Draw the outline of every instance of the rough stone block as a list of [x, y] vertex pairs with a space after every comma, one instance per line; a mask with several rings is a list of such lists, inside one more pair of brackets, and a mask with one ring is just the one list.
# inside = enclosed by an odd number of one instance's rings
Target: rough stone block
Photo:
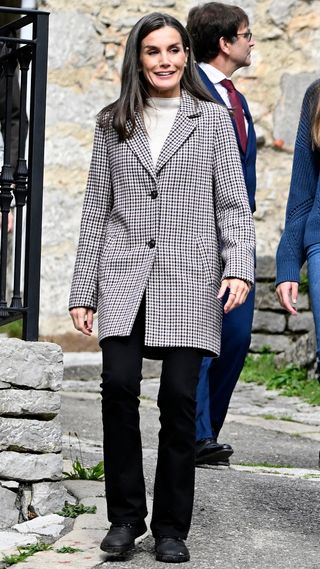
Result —
[[40, 516], [29, 521], [14, 525], [12, 528], [21, 534], [35, 534], [39, 535], [55, 537], [55, 538], [59, 537], [64, 528], [64, 517], [60, 516], [56, 514], [50, 514], [52, 515]]
[[32, 485], [32, 493], [31, 504], [36, 514], [43, 516], [60, 511], [63, 507], [67, 498], [67, 491], [62, 482], [44, 482], [40, 483], [36, 483]]
[[290, 363], [304, 367], [305, 366], [310, 366], [315, 360], [316, 344], [315, 337], [314, 333], [306, 333], [299, 337], [286, 349], [282, 357], [285, 362]]
[[275, 335], [267, 334], [256, 334], [252, 334], [252, 336], [250, 347], [250, 352], [258, 352], [265, 347], [269, 347], [271, 351], [276, 353], [289, 351], [291, 347], [293, 341], [291, 337], [279, 334], [273, 334]]
[[0, 403], [0, 415], [7, 415], [14, 416], [29, 415], [38, 416], [44, 419], [50, 419], [57, 415], [60, 409], [61, 402], [61, 398], [59, 394], [48, 391], [11, 389], [7, 389], [1, 394]]
[[270, 5], [268, 12], [271, 18], [278, 27], [285, 24], [287, 20], [290, 16], [292, 10], [298, 2], [298, 0], [273, 0]]
[[27, 452], [39, 452], [41, 453], [60, 452], [62, 447], [62, 438], [61, 427], [58, 421], [54, 420], [50, 421], [44, 421], [10, 418], [0, 418], [0, 430], [1, 434], [0, 445], [0, 450], [7, 450]]
[[[255, 308], [258, 310], [272, 310], [279, 311], [283, 312], [276, 295], [274, 283], [264, 283], [258, 282], [256, 285], [256, 293]], [[297, 307], [301, 310], [309, 310], [309, 300], [308, 295], [303, 294], [299, 294], [298, 299]]]
[[275, 263], [275, 256], [261, 256], [257, 257], [256, 268], [256, 279], [257, 281], [266, 279], [274, 282], [276, 276]]
[[0, 500], [1, 508], [0, 525], [0, 529], [6, 529], [17, 523], [19, 518], [19, 512], [16, 506], [16, 502], [17, 496], [15, 492], [5, 488], [0, 487]]
[[57, 480], [61, 480], [62, 476], [63, 464], [62, 456], [59, 454], [49, 453], [51, 454], [31, 454], [6, 451], [0, 453], [0, 478], [11, 480], [24, 481]]
[[37, 536], [32, 534], [22, 535], [14, 531], [7, 531], [3, 532], [0, 532], [0, 551], [4, 551], [14, 547], [30, 544], [35, 544], [38, 540]]
[[313, 316], [311, 312], [304, 312], [306, 313], [301, 313], [294, 316], [290, 314], [288, 321], [288, 330], [295, 332], [314, 332], [314, 323]]
[[283, 314], [275, 313], [271, 311], [255, 311], [254, 314], [253, 326], [252, 328], [253, 332], [263, 332], [276, 333], [281, 334], [285, 330], [286, 324], [286, 319]]
[[35, 389], [49, 389], [55, 391], [61, 389], [63, 374], [63, 356], [61, 347], [53, 343], [37, 342], [28, 342], [17, 339], [8, 339], [4, 340], [0, 340], [0, 349], [1, 353], [0, 366], [0, 373], [1, 381], [14, 386], [29, 387]]
[[[318, 72], [302, 72], [300, 73], [283, 73], [281, 80], [281, 98], [277, 102], [275, 106], [274, 117], [274, 139], [282, 139], [288, 147], [293, 147], [295, 142], [296, 134], [300, 113], [300, 109], [304, 94], [307, 88], [318, 76]], [[274, 0], [277, 5], [278, 0]]]

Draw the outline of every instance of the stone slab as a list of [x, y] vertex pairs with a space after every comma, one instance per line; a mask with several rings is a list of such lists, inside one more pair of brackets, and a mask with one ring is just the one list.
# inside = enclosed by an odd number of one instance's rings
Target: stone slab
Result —
[[289, 315], [288, 322], [288, 330], [295, 332], [307, 332], [314, 331], [314, 322], [312, 312], [303, 312], [296, 315]]
[[52, 453], [44, 454], [32, 454], [9, 451], [3, 451], [0, 455], [0, 478], [5, 478], [9, 480], [28, 481], [53, 480], [60, 480], [62, 477], [62, 469], [63, 463], [61, 454]]
[[[276, 295], [274, 283], [256, 282], [256, 293], [255, 308], [259, 310], [273, 310], [285, 313], [280, 305]], [[310, 308], [308, 295], [304, 294], [299, 294], [298, 299], [297, 306], [298, 310], [307, 310]]]
[[81, 529], [85, 530], [90, 529], [103, 529], [107, 530], [110, 526], [107, 516], [107, 510], [106, 499], [103, 497], [90, 497], [80, 500], [86, 506], [96, 506], [97, 509], [95, 514], [84, 514], [76, 518], [74, 525], [75, 530]]
[[285, 330], [286, 326], [286, 317], [282, 314], [277, 313], [270, 311], [260, 311], [254, 310], [254, 316], [252, 330], [254, 332], [259, 332], [276, 333], [281, 334]]
[[93, 497], [94, 498], [100, 498], [105, 496], [105, 483], [101, 481], [72, 480], [64, 480], [63, 483], [68, 492], [80, 501], [81, 501], [85, 498]]
[[40, 516], [29, 521], [14, 525], [12, 529], [13, 529], [22, 534], [28, 534], [30, 533], [43, 536], [47, 536], [55, 538], [58, 538], [61, 533], [64, 529], [64, 522], [65, 518], [56, 514], [50, 514], [52, 515]]
[[26, 420], [28, 419], [4, 418], [0, 418], [0, 429], [1, 435], [0, 446], [0, 450], [10, 450], [26, 452], [31, 452], [33, 451], [43, 453], [60, 452], [62, 447], [61, 438], [62, 440], [61, 427], [59, 423], [56, 419], [49, 421]]
[[251, 338], [250, 349], [251, 352], [260, 352], [263, 348], [267, 347], [273, 352], [278, 353], [283, 352], [287, 352], [290, 350], [293, 339], [287, 336], [280, 334], [271, 334], [253, 333]]
[[53, 343], [39, 342], [28, 342], [14, 338], [10, 339], [0, 340], [0, 350], [1, 354], [0, 365], [0, 373], [1, 381], [9, 384], [13, 386], [28, 387], [35, 389], [48, 389], [56, 391], [61, 388], [63, 373], [63, 357], [61, 347]]
[[60, 410], [61, 402], [60, 394], [49, 391], [13, 389], [8, 389], [2, 392], [0, 400], [0, 415], [21, 416], [26, 416], [31, 415], [35, 416], [39, 415], [42, 419], [50, 419], [56, 416]]
[[9, 489], [0, 486], [0, 500], [1, 508], [0, 525], [0, 529], [6, 529], [17, 523], [19, 518], [19, 511], [16, 505], [17, 497], [16, 493]]
[[[64, 376], [63, 389], [71, 392], [74, 385], [72, 382], [76, 381], [93, 382], [90, 386], [86, 383], [83, 384], [83, 390], [96, 391], [100, 391], [101, 358], [101, 351], [97, 352], [66, 352], [64, 355]], [[143, 362], [142, 374], [145, 379], [150, 378], [159, 377], [161, 370], [161, 362], [156, 360], [150, 360], [144, 359]]]
[[38, 516], [44, 516], [61, 510], [67, 500], [68, 495], [67, 491], [62, 482], [41, 482], [41, 483], [32, 483], [32, 492], [31, 505]]
[[11, 548], [24, 545], [33, 544], [37, 543], [38, 539], [36, 535], [29, 533], [25, 535], [22, 535], [15, 531], [0, 531], [0, 551], [6, 551]]
[[256, 266], [256, 279], [257, 281], [266, 279], [271, 281], [274, 283], [275, 278], [276, 274], [275, 267], [275, 260], [274, 256], [269, 256], [258, 256]]

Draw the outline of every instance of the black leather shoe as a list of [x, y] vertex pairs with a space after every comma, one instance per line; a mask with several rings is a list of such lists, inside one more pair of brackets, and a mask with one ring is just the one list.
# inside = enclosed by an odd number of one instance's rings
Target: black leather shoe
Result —
[[107, 534], [102, 541], [100, 547], [103, 551], [112, 554], [123, 554], [134, 548], [134, 540], [138, 537], [142, 535], [147, 531], [147, 527], [144, 521], [138, 523], [134, 523], [112, 524]]
[[188, 550], [182, 538], [178, 538], [161, 536], [155, 539], [155, 552], [157, 561], [177, 563], [182, 562], [186, 562], [190, 560], [190, 555]]
[[231, 446], [227, 444], [219, 444], [215, 438], [208, 438], [197, 441], [196, 445], [196, 449], [195, 458], [196, 465], [208, 464], [209, 465], [222, 465], [229, 466], [229, 458], [234, 452]]

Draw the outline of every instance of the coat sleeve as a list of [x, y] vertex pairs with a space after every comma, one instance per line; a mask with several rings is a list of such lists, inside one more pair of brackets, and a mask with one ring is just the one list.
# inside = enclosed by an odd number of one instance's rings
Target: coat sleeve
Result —
[[110, 170], [105, 131], [97, 123], [94, 136], [93, 150], [84, 201], [80, 229], [80, 235], [75, 264], [69, 302], [69, 309], [76, 307], [87, 307], [97, 311], [98, 287], [98, 270], [106, 229], [112, 206], [112, 188]]
[[287, 281], [300, 282], [300, 270], [306, 258], [304, 248], [304, 237], [307, 219], [314, 203], [320, 168], [320, 155], [318, 150], [312, 148], [311, 131], [311, 114], [312, 108], [315, 103], [315, 84], [312, 84], [306, 92], [302, 106], [295, 146], [290, 187], [286, 211], [285, 227], [277, 250], [276, 261], [277, 274], [276, 279], [276, 284]]
[[213, 170], [214, 180], [214, 196], [222, 259], [224, 265], [222, 278], [239, 278], [254, 283], [255, 232], [252, 214], [250, 210], [247, 193], [242, 170], [239, 152], [233, 127], [227, 110], [220, 106], [218, 113], [214, 144], [214, 166]]

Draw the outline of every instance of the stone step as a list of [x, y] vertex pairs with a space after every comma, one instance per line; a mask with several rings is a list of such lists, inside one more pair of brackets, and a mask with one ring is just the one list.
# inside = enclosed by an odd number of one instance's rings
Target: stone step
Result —
[[[74, 381], [89, 381], [96, 380], [100, 377], [101, 371], [101, 363], [102, 359], [101, 352], [64, 352], [64, 383], [63, 388], [66, 389], [69, 385], [65, 382]], [[161, 372], [161, 361], [155, 360], [148, 360], [144, 359], [143, 362], [142, 374], [144, 379], [155, 378], [159, 377]]]

